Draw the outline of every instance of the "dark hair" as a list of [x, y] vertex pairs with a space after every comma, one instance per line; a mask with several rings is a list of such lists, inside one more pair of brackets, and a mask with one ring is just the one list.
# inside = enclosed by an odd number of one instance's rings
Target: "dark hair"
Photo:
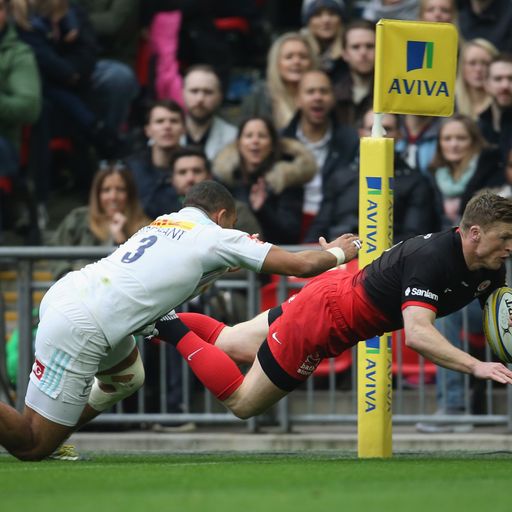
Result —
[[464, 231], [477, 224], [485, 230], [493, 224], [500, 222], [512, 224], [512, 199], [503, 197], [489, 191], [485, 190], [478, 193], [468, 202], [466, 206], [460, 222], [460, 229]]
[[226, 209], [229, 214], [235, 214], [236, 210], [234, 198], [225, 186], [213, 180], [207, 180], [193, 185], [185, 197], [183, 207], [197, 207], [210, 214], [220, 211], [222, 209]]
[[172, 174], [174, 171], [174, 167], [176, 163], [180, 158], [189, 157], [196, 157], [201, 158], [204, 162], [205, 167], [209, 174], [211, 174], [211, 164], [208, 158], [203, 149], [197, 146], [183, 146], [175, 149], [172, 153], [169, 164], [170, 169]]
[[[237, 141], [239, 141], [246, 126], [250, 121], [258, 120], [263, 122], [270, 136], [272, 145], [271, 152], [265, 161], [260, 165], [260, 172], [254, 174], [264, 174], [265, 171], [271, 168], [273, 164], [281, 158], [281, 147], [279, 135], [272, 120], [265, 116], [254, 116], [245, 119], [241, 122], [238, 128]], [[242, 161], [241, 161], [242, 168], [244, 165]]]
[[362, 29], [371, 31], [375, 33], [376, 31], [376, 26], [374, 22], [364, 19], [356, 19], [346, 24], [343, 35], [343, 48], [347, 47], [346, 46], [347, 40], [347, 35], [351, 30], [358, 29]]
[[502, 62], [510, 64], [512, 64], [512, 54], [510, 53], [500, 53], [498, 54], [492, 58], [489, 66], [497, 62]]
[[145, 125], [149, 124], [151, 115], [155, 108], [160, 107], [172, 112], [179, 114], [183, 123], [185, 123], [185, 113], [182, 107], [174, 100], [167, 99], [165, 100], [160, 100], [152, 102], [148, 105], [145, 116]]
[[197, 64], [188, 68], [185, 73], [183, 77], [183, 81], [185, 82], [188, 76], [192, 73], [198, 71], [210, 74], [216, 78], [218, 87], [222, 92], [222, 85], [220, 77], [218, 73], [213, 66], [206, 64]]

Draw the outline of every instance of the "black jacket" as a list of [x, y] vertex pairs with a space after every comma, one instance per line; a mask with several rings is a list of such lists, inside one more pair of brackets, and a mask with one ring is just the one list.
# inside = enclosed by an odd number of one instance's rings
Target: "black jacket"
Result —
[[[337, 122], [334, 115], [331, 116], [332, 136], [329, 144], [327, 157], [322, 168], [317, 171], [322, 173], [322, 182], [325, 193], [325, 184], [332, 174], [350, 164], [357, 157], [359, 148], [359, 138], [356, 130], [349, 125], [341, 124]], [[288, 126], [283, 129], [282, 135], [289, 138], [297, 139], [297, 130], [300, 119], [300, 110], [294, 116]]]
[[485, 139], [491, 144], [499, 147], [504, 160], [508, 158], [508, 152], [512, 147], [512, 108], [503, 109], [500, 121], [500, 128], [497, 132], [494, 127], [493, 120], [492, 107], [488, 107], [478, 118], [478, 124]]
[[[437, 199], [436, 190], [430, 180], [419, 171], [408, 166], [400, 156], [395, 153], [395, 181], [393, 214], [394, 218], [394, 239], [395, 243], [419, 234], [437, 231], [441, 225], [441, 216], [440, 203]], [[357, 233], [359, 220], [359, 158], [353, 163], [336, 173], [332, 175], [324, 187], [324, 196], [319, 212], [315, 218], [305, 238], [305, 242], [317, 242], [319, 236], [325, 236], [329, 241], [344, 233]]]
[[145, 213], [152, 219], [164, 214], [179, 210], [181, 206], [180, 202], [175, 190], [172, 186], [170, 181], [171, 171], [164, 169], [158, 168], [151, 162], [151, 153], [149, 149], [145, 150], [125, 158], [124, 163], [132, 172], [137, 189], [139, 199], [143, 207]]
[[461, 198], [460, 214], [461, 216], [467, 203], [477, 192], [485, 188], [497, 188], [505, 184], [505, 174], [503, 161], [501, 153], [498, 148], [493, 147], [482, 150], [477, 163], [477, 168], [472, 178], [468, 183], [464, 192]]

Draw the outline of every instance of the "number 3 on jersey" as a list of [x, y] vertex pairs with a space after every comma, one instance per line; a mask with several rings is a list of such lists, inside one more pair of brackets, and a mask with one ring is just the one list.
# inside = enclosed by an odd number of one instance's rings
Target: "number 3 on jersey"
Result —
[[155, 244], [157, 240], [157, 236], [151, 235], [140, 240], [140, 244], [135, 252], [127, 252], [122, 256], [121, 261], [124, 263], [132, 263], [139, 259], [144, 253], [146, 249], [147, 249]]

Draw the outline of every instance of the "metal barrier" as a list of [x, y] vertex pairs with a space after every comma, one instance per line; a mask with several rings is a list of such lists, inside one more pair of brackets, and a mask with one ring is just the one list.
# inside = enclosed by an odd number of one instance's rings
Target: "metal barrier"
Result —
[[[433, 379], [432, 365], [419, 356], [412, 372], [404, 372], [409, 355], [399, 332], [394, 337], [393, 420], [395, 424], [409, 424], [421, 421], [463, 423], [506, 425], [512, 432], [512, 387], [486, 382], [483, 394], [486, 402], [484, 414], [470, 414], [471, 379], [466, 374], [463, 386], [465, 414], [461, 416], [430, 415], [437, 408], [436, 387]], [[343, 372], [337, 374], [335, 360], [327, 362], [328, 370], [321, 376], [316, 374], [298, 389], [277, 404], [268, 414], [246, 421], [249, 431], [256, 431], [261, 425], [272, 424], [282, 431], [290, 431], [295, 424], [322, 423], [355, 424], [357, 420], [356, 372], [357, 350], [351, 350], [352, 361]], [[137, 393], [134, 399], [116, 406], [114, 411], [102, 414], [94, 421], [99, 424], [118, 423], [157, 423], [194, 422], [200, 424], [237, 423], [242, 421], [224, 409], [205, 389], [198, 385], [185, 362], [180, 359], [182, 378], [181, 404], [183, 413], [169, 411], [169, 362], [174, 348], [162, 343], [157, 349], [158, 379], [151, 384], [157, 388], [158, 398], [148, 404], [148, 383]], [[19, 347], [18, 376], [28, 375], [33, 361], [32, 344], [32, 292], [35, 288], [32, 278], [33, 265], [40, 260], [67, 259], [97, 259], [108, 254], [108, 249], [100, 247], [11, 247], [0, 248], [0, 263], [17, 271]], [[233, 301], [246, 301], [246, 314], [249, 319], [260, 311], [260, 279], [253, 273], [244, 271], [219, 280], [203, 300], [206, 314], [210, 313], [213, 299], [226, 296]], [[282, 276], [277, 283], [276, 301], [281, 302], [294, 290], [301, 287], [301, 283]], [[19, 379], [16, 403], [17, 409], [22, 410], [27, 383], [27, 379]], [[149, 348], [143, 341], [139, 339], [139, 347], [145, 364]], [[467, 351], [471, 348], [466, 329], [462, 348]], [[467, 311], [463, 310], [463, 325], [468, 326]], [[485, 350], [486, 359], [492, 358], [487, 344]], [[508, 260], [508, 276], [512, 268]], [[52, 283], [42, 283], [41, 287], [47, 287]]]

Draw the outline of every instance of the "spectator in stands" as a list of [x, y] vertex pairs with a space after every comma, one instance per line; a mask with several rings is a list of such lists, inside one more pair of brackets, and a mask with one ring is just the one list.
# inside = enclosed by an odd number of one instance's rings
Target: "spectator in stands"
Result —
[[[217, 0], [213, 2], [209, 0], [144, 0], [141, 4], [143, 18], [145, 23], [149, 24], [151, 19], [155, 14], [173, 11], [179, 15], [181, 29], [179, 35], [179, 61], [187, 66], [199, 64], [207, 64], [212, 66], [220, 76], [223, 91], [227, 90], [231, 68], [234, 63], [234, 55], [238, 49], [232, 47], [222, 31], [217, 28], [216, 21], [223, 18], [236, 17], [242, 18], [246, 23], [249, 39], [256, 40], [258, 36], [256, 26], [260, 21], [260, 8], [256, 4], [256, 0], [233, 1], [229, 0]], [[244, 65], [251, 59], [252, 55], [244, 55]]]
[[477, 38], [466, 42], [462, 47], [459, 59], [459, 64], [456, 82], [455, 96], [457, 112], [467, 115], [476, 120], [480, 114], [489, 108], [492, 102], [492, 97], [486, 88], [486, 84], [488, 76], [489, 66], [493, 58], [498, 55], [498, 51], [493, 44], [486, 40]]
[[220, 80], [213, 68], [207, 65], [196, 65], [187, 71], [184, 78], [184, 98], [186, 110], [186, 133], [182, 140], [182, 145], [195, 145], [203, 148], [208, 158], [212, 160], [221, 149], [236, 138], [236, 127], [222, 119], [218, 114], [223, 99]]
[[[176, 200], [169, 208], [168, 213], [179, 211], [183, 206], [183, 202], [187, 193], [193, 185], [200, 182], [213, 179], [210, 162], [202, 149], [191, 146], [185, 146], [175, 150], [171, 158], [170, 164], [171, 174], [171, 183], [176, 193]], [[253, 213], [250, 210], [247, 204], [241, 201], [235, 200], [237, 219], [235, 224], [235, 228], [250, 234], [261, 233], [261, 228]]]
[[402, 155], [411, 168], [419, 169], [424, 175], [429, 175], [428, 167], [434, 155], [439, 131], [440, 121], [438, 117], [414, 115], [405, 115], [403, 119], [403, 124], [404, 138], [397, 144], [397, 149]]
[[[8, 192], [13, 179], [18, 175], [22, 127], [33, 123], [39, 116], [41, 105], [41, 90], [38, 69], [31, 49], [18, 38], [14, 25], [9, 22], [7, 0], [0, 0], [0, 179]], [[2, 232], [2, 211], [5, 201], [1, 200], [4, 189], [0, 186], [0, 237]]]
[[86, 97], [87, 101], [103, 120], [108, 128], [115, 131], [126, 132], [128, 119], [134, 102], [138, 95], [140, 87], [134, 70], [136, 61], [139, 39], [139, 0], [124, 1], [117, 0], [74, 0], [75, 6], [80, 15], [81, 23], [95, 40], [98, 48], [97, 58], [91, 78], [91, 85]]
[[[456, 115], [443, 121], [440, 128], [436, 153], [430, 166], [442, 196], [445, 214], [450, 226], [458, 225], [467, 201], [477, 192], [483, 188], [496, 186], [503, 182], [503, 169], [499, 152], [496, 148], [489, 148], [482, 136], [475, 121], [469, 117], [461, 114]], [[436, 380], [438, 409], [435, 414], [448, 414], [453, 415], [462, 414], [466, 411], [464, 395], [464, 379], [456, 372], [438, 367]], [[478, 301], [474, 301], [461, 311], [456, 312], [437, 322], [439, 328], [455, 347], [463, 348], [463, 337], [461, 333], [464, 325], [463, 314], [467, 315], [467, 331], [472, 335], [482, 335], [482, 312]], [[418, 431], [429, 433], [466, 432], [473, 428], [470, 423], [444, 424], [426, 422], [416, 424]], [[475, 381], [470, 412], [483, 413], [485, 398], [484, 388]], [[471, 352], [480, 357], [473, 346]]]
[[512, 197], [512, 150], [510, 150], [508, 154], [505, 169], [505, 183], [502, 187], [498, 189], [497, 193], [502, 196], [507, 198]]
[[449, 118], [443, 120], [439, 131], [436, 152], [430, 166], [443, 199], [444, 213], [450, 226], [457, 225], [467, 202], [478, 191], [484, 188], [500, 186], [503, 182], [503, 167], [501, 158], [498, 148], [488, 147], [475, 121], [462, 114], [457, 114]]
[[[395, 243], [419, 234], [438, 230], [441, 224], [440, 206], [435, 198], [435, 190], [431, 181], [417, 170], [409, 167], [399, 154], [395, 153], [394, 167], [395, 179], [393, 218]], [[305, 238], [305, 242], [315, 242], [319, 236], [330, 236], [335, 233], [348, 232], [358, 232], [359, 218], [359, 157], [354, 162], [332, 174], [324, 186], [324, 197], [318, 214], [314, 220]], [[401, 138], [398, 116], [391, 114], [384, 114], [382, 123], [387, 135], [397, 141]], [[360, 136], [370, 136], [373, 123], [373, 111], [369, 110], [365, 115], [359, 131]]]
[[25, 19], [18, 18], [19, 35], [32, 47], [37, 59], [43, 82], [43, 92], [46, 100], [55, 107], [55, 111], [63, 117], [70, 118], [74, 127], [96, 146], [103, 157], [110, 157], [110, 145], [115, 144], [115, 133], [104, 130], [104, 125], [85, 102], [81, 93], [88, 82], [94, 67], [94, 48], [86, 44], [78, 26], [78, 22], [73, 12], [68, 9], [66, 0], [51, 2], [37, 1], [30, 5]]
[[416, 20], [418, 16], [418, 0], [369, 0], [365, 6], [362, 15], [363, 19], [375, 22], [379, 21], [382, 18], [388, 19], [409, 20]]
[[301, 32], [307, 37], [314, 52], [318, 59], [320, 68], [328, 74], [333, 81], [336, 80], [337, 75], [345, 69], [346, 65], [343, 59], [343, 41], [342, 37], [343, 33], [344, 23], [346, 16], [344, 8], [344, 2], [341, 0], [304, 0], [302, 7], [302, 22], [304, 27]]
[[283, 132], [283, 136], [299, 140], [314, 156], [318, 170], [312, 180], [304, 185], [303, 222], [302, 228], [304, 233], [312, 220], [318, 212], [325, 190], [325, 185], [333, 175], [348, 165], [357, 157], [359, 145], [359, 139], [356, 129], [338, 122], [334, 113], [334, 96], [332, 84], [327, 74], [323, 71], [312, 70], [305, 73], [301, 79], [297, 98], [298, 110], [290, 123]]
[[299, 82], [304, 72], [317, 67], [315, 55], [307, 39], [301, 34], [294, 32], [288, 32], [279, 37], [272, 45], [268, 54], [266, 80], [261, 82], [257, 83], [252, 93], [245, 98], [241, 107], [241, 114], [243, 118], [261, 116], [270, 117], [277, 129], [281, 129], [289, 123], [296, 110], [296, 100]]
[[[143, 212], [137, 196], [136, 187], [129, 169], [120, 164], [107, 164], [95, 174], [90, 193], [89, 202], [87, 206], [75, 208], [65, 217], [55, 232], [50, 242], [52, 246], [118, 246], [124, 242], [139, 229], [150, 222]], [[52, 268], [56, 280], [71, 270], [80, 269], [90, 261], [77, 260], [73, 261], [57, 261]]]
[[334, 85], [334, 89], [336, 100], [336, 111], [339, 122], [350, 124], [355, 127], [361, 120], [365, 112], [372, 106], [373, 90], [373, 79], [375, 60], [375, 24], [366, 20], [355, 20], [347, 25], [344, 32], [344, 58], [348, 66], [344, 73], [338, 77]]
[[469, 0], [465, 2], [459, 2], [459, 28], [463, 37], [468, 40], [476, 38], [482, 38], [488, 40], [496, 46], [500, 52], [512, 52], [512, 32], [510, 28], [512, 25], [512, 11], [509, 0]]
[[175, 102], [171, 100], [163, 100], [153, 103], [147, 110], [144, 130], [147, 138], [147, 148], [126, 158], [125, 163], [132, 171], [141, 203], [145, 212], [151, 219], [168, 212], [170, 206], [176, 202], [176, 193], [170, 182], [170, 164], [173, 153], [179, 146], [180, 138], [185, 134], [185, 115], [182, 108]]
[[484, 138], [490, 143], [499, 146], [504, 160], [511, 146], [512, 122], [512, 55], [506, 54], [501, 54], [493, 58], [489, 67], [489, 71], [486, 86], [487, 90], [492, 98], [492, 103], [480, 116], [478, 122]]
[[452, 23], [457, 24], [457, 9], [456, 0], [420, 0], [419, 11], [419, 21]]
[[134, 69], [137, 56], [139, 39], [139, 20], [140, 0], [132, 0], [128, 2], [124, 0], [79, 0], [80, 4], [87, 13], [92, 26], [97, 36], [100, 47], [100, 57], [121, 62]]
[[260, 117], [252, 117], [241, 123], [236, 141], [225, 148], [219, 153], [213, 164], [214, 175], [227, 186], [235, 198], [248, 204], [262, 227], [261, 237], [266, 241], [274, 243], [295, 244], [299, 242], [300, 236], [303, 198], [303, 185], [311, 179], [316, 171], [315, 159], [299, 142], [278, 136], [276, 129], [268, 118]]
[[13, 9], [20, 37], [31, 46], [36, 56], [43, 84], [43, 104], [42, 113], [31, 134], [30, 168], [35, 176], [35, 190], [38, 207], [38, 219], [42, 228], [46, 225], [48, 214], [46, 209], [53, 166], [49, 140], [61, 134], [74, 141], [71, 166], [74, 180], [82, 190], [87, 190], [97, 162], [89, 149], [93, 145], [99, 158], [116, 158], [121, 156], [125, 146], [117, 133], [127, 118], [131, 103], [137, 94], [138, 86], [132, 70], [124, 64], [112, 60], [98, 59], [98, 47], [95, 34], [81, 5], [74, 3], [70, 6], [68, 0], [13, 0]]

